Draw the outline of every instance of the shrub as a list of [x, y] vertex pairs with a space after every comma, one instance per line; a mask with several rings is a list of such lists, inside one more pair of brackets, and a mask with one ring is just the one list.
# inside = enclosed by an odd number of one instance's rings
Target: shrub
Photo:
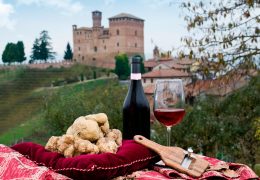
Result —
[[254, 170], [257, 175], [260, 176], [260, 164], [256, 164], [254, 167]]
[[73, 77], [69, 77], [64, 80], [68, 83], [68, 84], [73, 83], [79, 82], [79, 78], [75, 76]]
[[66, 130], [73, 122], [77, 117], [82, 116], [89, 114], [104, 112], [108, 115], [109, 121], [111, 128], [117, 128], [122, 130], [121, 110], [123, 103], [124, 98], [126, 94], [126, 89], [118, 84], [118, 82], [113, 80], [97, 80], [95, 81], [79, 85], [72, 87], [67, 87], [52, 95], [50, 95], [45, 108], [45, 121], [46, 129], [48, 129], [50, 135], [60, 135], [66, 132]]

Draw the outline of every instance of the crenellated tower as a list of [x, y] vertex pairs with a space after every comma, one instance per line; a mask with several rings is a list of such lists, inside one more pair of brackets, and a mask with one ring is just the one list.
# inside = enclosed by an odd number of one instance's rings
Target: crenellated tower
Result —
[[103, 12], [97, 11], [93, 11], [92, 14], [93, 27], [101, 27], [102, 13]]

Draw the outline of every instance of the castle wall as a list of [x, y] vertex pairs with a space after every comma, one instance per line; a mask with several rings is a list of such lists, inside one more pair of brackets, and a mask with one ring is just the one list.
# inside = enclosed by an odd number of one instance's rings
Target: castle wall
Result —
[[[143, 33], [144, 24], [142, 20], [133, 19], [129, 18], [116, 18], [109, 20], [109, 28], [105, 28], [101, 26], [96, 26], [89, 28], [87, 27], [77, 28], [74, 24], [73, 29], [73, 47], [74, 51], [73, 60], [78, 62], [87, 64], [93, 66], [102, 66], [110, 68], [113, 68], [115, 63], [114, 57], [119, 53], [126, 53], [130, 57], [135, 54], [139, 54], [144, 55], [144, 31]], [[100, 25], [99, 19], [94, 17], [93, 16], [94, 25]]]

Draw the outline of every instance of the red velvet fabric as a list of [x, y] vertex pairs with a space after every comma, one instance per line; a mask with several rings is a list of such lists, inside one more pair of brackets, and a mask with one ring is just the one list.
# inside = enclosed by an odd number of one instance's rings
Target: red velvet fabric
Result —
[[159, 160], [159, 157], [152, 151], [142, 145], [136, 143], [132, 140], [125, 140], [120, 148], [116, 154], [108, 153], [99, 154], [95, 155], [82, 155], [71, 158], [66, 158], [62, 155], [58, 153], [52, 152], [45, 150], [43, 146], [33, 143], [29, 142], [17, 144], [12, 147], [15, 150], [19, 152], [38, 164], [39, 165], [43, 165], [57, 172], [72, 178], [75, 179], [110, 179], [114, 177], [120, 176], [131, 173], [138, 170], [145, 168], [151, 163], [153, 163]]

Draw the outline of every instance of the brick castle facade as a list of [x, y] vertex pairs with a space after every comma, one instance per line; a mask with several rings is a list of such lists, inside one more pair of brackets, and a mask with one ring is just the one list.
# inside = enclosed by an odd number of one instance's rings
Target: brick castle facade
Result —
[[73, 60], [77, 62], [99, 67], [114, 68], [115, 64], [114, 57], [119, 53], [126, 53], [130, 57], [136, 54], [144, 55], [144, 20], [127, 13], [122, 13], [115, 16], [109, 18], [109, 28], [104, 28], [101, 23], [102, 17], [102, 12], [98, 11], [93, 11], [92, 13], [93, 27], [81, 27], [79, 28], [75, 25], [73, 25], [73, 45], [74, 51]]

